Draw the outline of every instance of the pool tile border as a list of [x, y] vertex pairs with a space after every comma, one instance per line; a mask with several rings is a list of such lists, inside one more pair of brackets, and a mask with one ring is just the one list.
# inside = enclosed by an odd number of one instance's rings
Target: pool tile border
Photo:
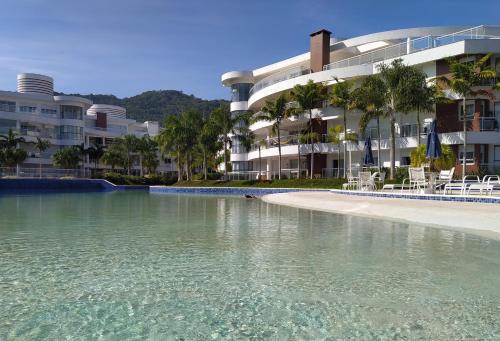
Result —
[[419, 200], [437, 201], [456, 202], [477, 203], [500, 204], [500, 197], [482, 196], [449, 195], [431, 194], [423, 194], [401, 193], [375, 192], [366, 191], [366, 192], [361, 191], [357, 191], [337, 190], [333, 189], [329, 191], [336, 194], [345, 195], [367, 197], [393, 198], [396, 199]]
[[150, 193], [156, 193], [199, 194], [212, 194], [235, 195], [247, 195], [260, 196], [268, 194], [283, 193], [292, 192], [309, 191], [328, 192], [330, 189], [313, 189], [291, 188], [263, 188], [241, 187], [187, 187], [165, 186], [150, 186]]

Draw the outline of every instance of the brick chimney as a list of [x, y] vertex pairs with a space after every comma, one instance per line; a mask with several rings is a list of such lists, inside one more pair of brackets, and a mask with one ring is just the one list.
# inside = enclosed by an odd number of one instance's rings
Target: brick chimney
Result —
[[107, 128], [107, 115], [106, 113], [98, 112], [96, 114], [96, 127], [101, 128]]
[[323, 66], [330, 63], [330, 38], [331, 32], [324, 29], [310, 34], [310, 67], [313, 72], [318, 72], [323, 70]]

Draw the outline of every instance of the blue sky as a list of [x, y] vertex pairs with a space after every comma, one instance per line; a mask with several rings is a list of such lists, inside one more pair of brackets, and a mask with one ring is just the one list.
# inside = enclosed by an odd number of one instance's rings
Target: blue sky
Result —
[[359, 1], [313, 0], [213, 0], [181, 0], [3, 0], [0, 24], [0, 90], [15, 90], [17, 72], [36, 72], [54, 76], [56, 90], [68, 93], [95, 93], [114, 94], [120, 97], [131, 96], [147, 90], [175, 89], [204, 98], [229, 98], [229, 91], [220, 85], [220, 75], [226, 71], [255, 68], [308, 51], [308, 34], [321, 28], [328, 28], [335, 36], [347, 37], [398, 28], [422, 26], [500, 24], [500, 0], [470, 2], [463, 0], [425, 0], [413, 1], [399, 0]]

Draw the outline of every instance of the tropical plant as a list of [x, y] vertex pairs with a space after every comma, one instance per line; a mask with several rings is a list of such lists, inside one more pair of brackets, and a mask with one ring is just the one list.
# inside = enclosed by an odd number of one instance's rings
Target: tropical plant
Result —
[[287, 108], [288, 97], [284, 94], [280, 94], [274, 101], [267, 101], [262, 110], [252, 117], [253, 122], [260, 121], [264, 121], [273, 122], [272, 127], [272, 133], [277, 135], [278, 147], [278, 179], [281, 179], [282, 160], [281, 151], [281, 143], [282, 145], [280, 127], [283, 120], [287, 119], [291, 113]]
[[173, 115], [166, 118], [164, 130], [158, 135], [157, 140], [160, 150], [165, 155], [175, 155], [178, 167], [178, 181], [182, 180], [182, 168], [184, 165], [184, 171], [188, 180], [192, 180], [192, 167], [198, 146], [197, 142], [200, 134], [201, 128], [200, 124], [202, 117], [200, 113], [196, 111], [188, 111], [175, 116]]
[[[462, 101], [463, 121], [463, 135], [464, 133], [463, 144], [462, 177], [465, 177], [466, 167], [467, 133], [467, 121], [466, 104], [467, 98], [472, 99], [481, 95], [493, 98], [492, 91], [477, 87], [483, 85], [485, 80], [495, 80], [497, 75], [496, 71], [491, 68], [490, 61], [492, 54], [490, 53], [474, 62], [462, 62], [457, 58], [451, 58], [447, 59], [450, 73], [449, 75], [438, 77], [437, 82], [448, 88], [458, 95]], [[500, 83], [496, 83], [490, 88], [500, 88]]]
[[304, 85], [297, 85], [291, 90], [290, 95], [291, 99], [297, 102], [299, 108], [290, 108], [290, 115], [298, 116], [307, 113], [309, 118], [309, 142], [311, 146], [310, 177], [312, 179], [314, 175], [314, 152], [315, 142], [311, 139], [313, 136], [313, 121], [312, 110], [318, 108], [322, 105], [322, 101], [327, 98], [327, 89], [325, 85], [321, 83], [314, 83], [311, 79]]
[[144, 174], [144, 167], [148, 173], [153, 173], [159, 165], [159, 161], [157, 157], [158, 150], [158, 146], [155, 140], [151, 139], [147, 134], [138, 139], [137, 149], [138, 157], [139, 155], [140, 175], [143, 176]]
[[420, 167], [425, 164], [429, 163], [431, 169], [438, 171], [452, 168], [455, 165], [456, 161], [455, 155], [452, 149], [449, 145], [441, 145], [441, 151], [442, 153], [440, 158], [429, 160], [426, 156], [426, 151], [427, 147], [424, 143], [413, 150], [410, 154], [411, 166], [414, 167]]
[[65, 169], [77, 169], [81, 160], [81, 155], [80, 151], [77, 146], [73, 146], [58, 150], [53, 156], [54, 163], [57, 167]]
[[89, 157], [89, 161], [93, 163], [94, 163], [94, 170], [98, 169], [98, 165], [99, 161], [105, 152], [105, 148], [103, 145], [99, 144], [93, 144], [95, 145], [89, 147], [86, 149], [86, 153]]
[[224, 176], [227, 176], [228, 168], [228, 152], [227, 154], [228, 147], [231, 148], [232, 143], [231, 139], [239, 140], [242, 145], [248, 145], [250, 131], [248, 127], [252, 113], [244, 111], [231, 113], [227, 105], [223, 105], [210, 113], [209, 120], [211, 120], [210, 126], [218, 136], [218, 140], [222, 143], [223, 147]]
[[122, 144], [125, 151], [125, 160], [127, 167], [127, 174], [130, 175], [133, 162], [136, 157], [138, 152], [140, 148], [140, 143], [141, 145], [140, 139], [136, 136], [131, 134], [127, 134], [120, 138], [116, 139], [116, 143]]
[[126, 152], [123, 145], [116, 139], [107, 147], [100, 159], [100, 161], [107, 165], [111, 166], [111, 168], [114, 172], [116, 166], [120, 166], [124, 169], [126, 169], [127, 165], [125, 156]]
[[262, 147], [266, 147], [267, 145], [267, 140], [265, 139], [259, 139], [257, 142], [258, 149], [259, 167], [259, 173], [258, 180], [261, 180], [262, 176], [262, 166], [261, 151]]
[[396, 127], [396, 115], [398, 112], [407, 113], [409, 108], [406, 99], [406, 95], [414, 91], [417, 84], [414, 80], [415, 74], [419, 71], [413, 66], [404, 65], [402, 59], [397, 59], [389, 64], [381, 64], [377, 67], [380, 73], [380, 77], [385, 84], [385, 88], [386, 92], [384, 98], [385, 100], [384, 111], [390, 122], [390, 178], [394, 180], [395, 170], [396, 142], [395, 139], [396, 135], [395, 131]]
[[[346, 132], [345, 127], [341, 125], [337, 125], [328, 129], [328, 138], [330, 143], [337, 145], [338, 149], [337, 156], [337, 177], [340, 177], [340, 147], [342, 143], [344, 135]], [[344, 150], [344, 175], [345, 173], [345, 165], [346, 167], [345, 158], [345, 147]]]
[[380, 119], [381, 117], [385, 116], [384, 110], [386, 92], [387, 94], [386, 86], [382, 79], [377, 75], [371, 75], [365, 78], [364, 78], [359, 87], [353, 91], [353, 106], [362, 112], [359, 122], [359, 127], [360, 133], [365, 134], [366, 128], [371, 120], [375, 120], [377, 128], [377, 168], [381, 170], [381, 152], [380, 148], [381, 142]]
[[[355, 92], [353, 89], [354, 84], [350, 81], [341, 81], [336, 77], [334, 77], [335, 83], [331, 88], [330, 99], [330, 103], [335, 107], [342, 108], [343, 112], [343, 135], [347, 137], [347, 111], [354, 108], [355, 100]], [[343, 153], [344, 155], [343, 176], [345, 179], [346, 171], [346, 144], [344, 144]], [[338, 162], [340, 162], [340, 154], [339, 158]], [[340, 138], [340, 135], [336, 136]], [[340, 141], [339, 143], [339, 149], [340, 147]], [[340, 177], [340, 174], [337, 175]]]
[[35, 147], [39, 154], [39, 177], [43, 176], [42, 175], [42, 161], [41, 154], [45, 151], [50, 147], [50, 141], [43, 139], [39, 138], [41, 137], [36, 137]]
[[27, 152], [19, 147], [21, 143], [25, 142], [24, 138], [19, 136], [13, 129], [9, 129], [7, 135], [0, 135], [0, 164], [7, 167], [18, 167], [28, 156]]

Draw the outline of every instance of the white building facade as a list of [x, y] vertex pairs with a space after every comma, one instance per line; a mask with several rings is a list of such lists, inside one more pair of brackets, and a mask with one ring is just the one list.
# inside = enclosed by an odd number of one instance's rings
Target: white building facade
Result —
[[[363, 77], [377, 73], [380, 63], [388, 64], [400, 57], [405, 64], [416, 66], [425, 72], [430, 79], [448, 74], [449, 70], [446, 58], [455, 57], [465, 62], [478, 59], [492, 52], [491, 65], [500, 74], [500, 27], [490, 26], [472, 27], [429, 27], [396, 30], [365, 35], [348, 39], [333, 38], [325, 29], [310, 35], [311, 51], [254, 70], [229, 72], [222, 75], [222, 84], [232, 90], [231, 112], [250, 110], [257, 113], [267, 101], [271, 101], [283, 93], [287, 93], [297, 84], [304, 85], [310, 80], [317, 83], [334, 84], [334, 79], [359, 81]], [[327, 133], [329, 128], [342, 124], [342, 110], [325, 103], [323, 107], [313, 111], [319, 122], [313, 129], [322, 136], [321, 143], [315, 144], [314, 177], [336, 176], [345, 163], [347, 168], [362, 164], [364, 141], [368, 134], [372, 139], [373, 153], [376, 159], [379, 147], [382, 166], [389, 167], [389, 120], [381, 120], [381, 138], [379, 142], [375, 120], [369, 123], [365, 134], [359, 134], [359, 119], [362, 113], [355, 111], [347, 113], [347, 131], [358, 133], [359, 141], [346, 144], [346, 154], [343, 147], [328, 143]], [[473, 171], [483, 167], [500, 170], [500, 91], [496, 90], [494, 99], [483, 97], [467, 100], [468, 125], [466, 158], [468, 171]], [[267, 141], [246, 151], [234, 140], [231, 156], [233, 172], [255, 174], [262, 169], [264, 176], [273, 177], [278, 169], [278, 154], [277, 141], [270, 129], [272, 122], [257, 122], [250, 126], [258, 141]], [[433, 119], [437, 119], [441, 142], [451, 146], [456, 155], [458, 165], [463, 154], [463, 125], [460, 100], [455, 100], [450, 103], [436, 105], [435, 113], [420, 114], [422, 126], [422, 140], [425, 144], [426, 133]], [[298, 145], [297, 135], [308, 128], [308, 121], [305, 116], [290, 119], [282, 124], [282, 171], [292, 177], [297, 174], [299, 167], [304, 172], [309, 169], [311, 145]], [[402, 114], [398, 115], [396, 131], [396, 166], [409, 165], [411, 152], [417, 145], [417, 122], [415, 113]]]
[[[126, 117], [126, 108], [110, 105], [96, 104], [85, 98], [73, 96], [54, 96], [54, 83], [52, 78], [44, 75], [26, 73], [17, 75], [17, 92], [9, 91], [0, 91], [0, 135], [6, 135], [11, 128], [27, 141], [20, 146], [28, 152], [28, 157], [21, 166], [27, 168], [37, 168], [41, 162], [43, 168], [49, 169], [53, 167], [53, 154], [63, 148], [73, 146], [82, 146], [86, 148], [93, 146], [108, 146], [115, 138], [130, 134], [140, 137], [147, 135], [154, 138], [159, 132], [159, 123], [154, 121], [149, 121], [142, 123]], [[159, 172], [175, 172], [175, 165], [170, 158], [160, 158]], [[41, 154], [36, 151], [33, 143], [38, 137], [50, 141], [50, 147]], [[86, 156], [82, 166], [86, 172], [95, 167]], [[102, 164], [97, 164], [100, 170], [110, 168]], [[133, 165], [136, 171], [139, 165]]]

